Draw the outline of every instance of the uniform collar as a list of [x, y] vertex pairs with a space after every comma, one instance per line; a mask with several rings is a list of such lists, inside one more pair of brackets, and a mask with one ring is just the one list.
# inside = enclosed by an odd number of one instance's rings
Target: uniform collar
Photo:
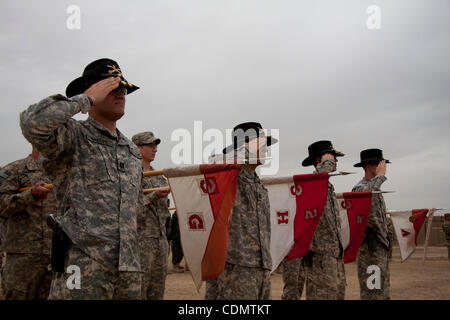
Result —
[[40, 170], [40, 165], [39, 160], [35, 160], [30, 153], [26, 159], [26, 165], [27, 169], [31, 171], [35, 171]]
[[251, 182], [255, 182], [259, 181], [259, 178], [256, 172], [246, 167], [242, 167], [240, 175], [240, 178], [246, 181]]
[[116, 142], [117, 140], [119, 145], [129, 145], [129, 141], [128, 140], [118, 129], [114, 130], [113, 131], [108, 129], [96, 120], [93, 118], [89, 116], [85, 123], [87, 123], [96, 129], [100, 131], [105, 135], [116, 140]]

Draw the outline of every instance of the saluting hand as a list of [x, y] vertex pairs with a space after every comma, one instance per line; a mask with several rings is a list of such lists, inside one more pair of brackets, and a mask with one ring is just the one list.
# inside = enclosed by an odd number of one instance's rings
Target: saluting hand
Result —
[[45, 188], [44, 186], [46, 183], [42, 181], [40, 181], [34, 185], [31, 191], [32, 195], [36, 198], [40, 200], [46, 199], [48, 195], [52, 190]]
[[384, 160], [382, 161], [380, 161], [376, 169], [376, 175], [385, 175], [386, 173], [386, 161]]
[[84, 93], [92, 99], [93, 103], [93, 105], [97, 104], [104, 100], [108, 94], [119, 86], [121, 79], [120, 77], [110, 77], [106, 79], [104, 79], [94, 84], [85, 91]]

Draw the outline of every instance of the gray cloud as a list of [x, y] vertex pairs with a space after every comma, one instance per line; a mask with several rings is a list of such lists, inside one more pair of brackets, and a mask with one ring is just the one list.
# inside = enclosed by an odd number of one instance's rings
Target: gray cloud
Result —
[[[360, 150], [369, 147], [381, 147], [392, 161], [384, 188], [398, 191], [385, 197], [390, 209], [438, 206], [449, 207], [450, 171], [448, 164], [450, 157], [450, 92], [450, 77], [449, 4], [446, 0], [376, 1], [381, 8], [382, 30], [372, 31], [366, 28], [366, 9], [373, 1], [273, 1], [251, 0], [131, 1], [24, 1], [3, 1], [0, 12], [1, 84], [3, 91], [0, 126], [2, 141], [0, 166], [24, 156], [30, 150], [18, 127], [18, 114], [29, 105], [53, 93], [64, 93], [66, 85], [81, 74], [87, 64], [97, 58], [110, 57], [118, 61], [127, 79], [143, 88], [127, 97], [127, 113], [118, 126], [128, 137], [139, 131], [152, 130], [163, 139], [155, 166], [171, 167], [170, 152], [175, 143], [170, 141], [172, 130], [179, 128], [193, 130], [194, 120], [202, 120], [204, 129], [213, 128], [226, 129], [244, 121], [259, 121], [267, 128], [280, 129], [280, 174], [306, 173], [311, 170], [298, 165], [307, 154], [307, 146], [318, 139], [331, 139], [336, 147], [348, 154], [338, 163], [341, 169], [350, 171], [358, 160]], [[67, 7], [73, 3], [81, 7], [81, 30], [66, 29]], [[357, 175], [333, 178], [337, 191], [350, 190], [363, 173]]]

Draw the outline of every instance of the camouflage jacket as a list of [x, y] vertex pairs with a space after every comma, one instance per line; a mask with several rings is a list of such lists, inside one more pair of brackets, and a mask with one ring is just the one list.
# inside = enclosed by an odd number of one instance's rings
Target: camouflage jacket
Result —
[[[339, 211], [336, 197], [333, 185], [328, 183], [327, 197], [325, 206], [316, 229], [311, 243], [310, 250], [311, 251], [338, 258], [342, 258], [343, 249], [342, 248], [342, 242], [340, 230], [341, 230]], [[317, 165], [316, 172], [332, 172], [335, 163], [333, 160], [327, 159]]]
[[[389, 236], [388, 223], [386, 213], [386, 208], [383, 196], [382, 194], [372, 194], [372, 200], [370, 214], [368, 220], [367, 226], [375, 230], [378, 236], [378, 238], [388, 249], [391, 241]], [[383, 175], [378, 175], [371, 180], [364, 178], [352, 189], [353, 192], [380, 191], [381, 185], [388, 179]]]
[[77, 121], [71, 117], [80, 112], [86, 113], [90, 108], [90, 103], [86, 95], [81, 94], [69, 99], [61, 95], [51, 96], [31, 106], [20, 115], [20, 123], [24, 137], [37, 148], [43, 156], [47, 158], [44, 162], [45, 171], [52, 181], [58, 185], [57, 195], [59, 203], [57, 219], [72, 242], [92, 258], [108, 267], [122, 271], [140, 271], [139, 250], [137, 231], [137, 216], [142, 195], [141, 184], [142, 178], [141, 155], [139, 149], [118, 130], [110, 131], [91, 117], [84, 121]]
[[227, 262], [231, 264], [249, 267], [259, 267], [270, 270], [272, 266], [272, 262], [270, 252], [270, 240], [271, 232], [269, 199], [267, 190], [264, 186], [255, 172], [249, 169], [244, 167], [239, 174], [235, 203], [231, 215], [230, 227], [228, 243]]
[[[159, 198], [155, 192], [153, 192], [148, 194], [144, 195], [143, 201], [143, 205], [138, 218], [138, 226], [139, 236], [142, 238], [153, 238], [166, 237], [166, 224], [171, 215], [168, 209], [167, 202], [167, 198]], [[156, 176], [152, 177], [143, 177], [143, 189], [168, 186], [168, 182], [164, 176]], [[155, 170], [151, 166], [151, 171]]]
[[0, 216], [3, 221], [3, 229], [2, 242], [3, 250], [9, 253], [29, 253], [50, 255], [51, 239], [52, 234], [51, 229], [47, 226], [46, 221], [48, 214], [56, 212], [57, 204], [54, 192], [49, 193], [45, 200], [39, 200], [32, 195], [31, 190], [19, 192], [19, 188], [34, 186], [38, 181], [50, 182], [45, 175], [39, 162], [33, 159], [31, 155], [26, 158], [11, 163], [1, 169], [0, 180]]

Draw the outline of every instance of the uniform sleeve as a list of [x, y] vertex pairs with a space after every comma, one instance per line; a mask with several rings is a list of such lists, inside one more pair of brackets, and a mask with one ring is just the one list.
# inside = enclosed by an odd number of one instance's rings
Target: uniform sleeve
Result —
[[18, 192], [20, 186], [18, 178], [18, 174], [14, 168], [7, 167], [4, 169], [2, 169], [4, 174], [0, 178], [0, 217], [7, 218], [15, 213], [24, 211], [27, 207], [40, 205], [40, 201], [33, 196], [30, 189], [24, 192]]
[[90, 103], [88, 98], [85, 94], [81, 94], [69, 99], [59, 94], [44, 99], [38, 103], [31, 106], [20, 114], [20, 124], [24, 137], [34, 146], [48, 159], [55, 159], [62, 153], [72, 148], [73, 132], [70, 127], [70, 121], [72, 116], [80, 112], [85, 113], [89, 111], [90, 107]]
[[379, 191], [381, 187], [381, 185], [388, 179], [383, 175], [376, 175], [371, 181], [372, 184], [374, 189], [372, 190], [376, 190]]
[[382, 183], [383, 183], [388, 179], [383, 175], [378, 175], [371, 179], [372, 180], [365, 182], [367, 183], [360, 183], [353, 188], [351, 192], [358, 192], [375, 191], [379, 191], [381, 187]]
[[150, 205], [154, 205], [159, 198], [156, 193], [157, 192], [152, 192], [149, 194], [144, 195], [144, 205], [146, 206]]
[[323, 172], [327, 172], [329, 173], [333, 171], [335, 166], [335, 161], [330, 159], [326, 159], [317, 165], [316, 171], [319, 173]]

